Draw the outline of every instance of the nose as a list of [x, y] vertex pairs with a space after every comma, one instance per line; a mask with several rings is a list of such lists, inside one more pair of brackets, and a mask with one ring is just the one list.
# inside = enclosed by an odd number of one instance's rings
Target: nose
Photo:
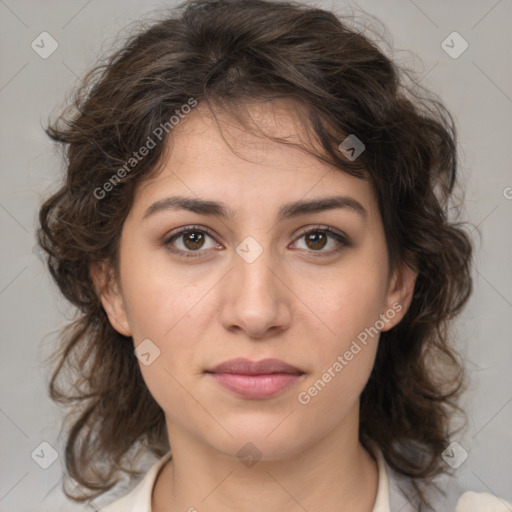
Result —
[[249, 262], [235, 254], [233, 267], [227, 276], [222, 299], [221, 316], [221, 321], [224, 327], [231, 332], [242, 331], [249, 337], [255, 339], [266, 339], [270, 336], [287, 329], [290, 325], [291, 319], [291, 307], [292, 293], [285, 284], [286, 280], [280, 268], [279, 264], [272, 260], [270, 251], [264, 251], [255, 261]]

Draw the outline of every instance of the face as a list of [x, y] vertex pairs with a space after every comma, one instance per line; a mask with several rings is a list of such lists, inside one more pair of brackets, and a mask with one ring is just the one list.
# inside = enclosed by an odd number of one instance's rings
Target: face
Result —
[[[101, 296], [113, 327], [126, 336], [132, 336], [139, 353], [141, 371], [149, 389], [165, 413], [171, 444], [174, 436], [186, 434], [227, 455], [234, 455], [246, 442], [253, 442], [267, 459], [285, 457], [304, 449], [329, 435], [357, 429], [359, 397], [372, 369], [380, 331], [390, 329], [399, 322], [408, 307], [414, 283], [414, 274], [405, 268], [389, 274], [385, 237], [376, 199], [369, 183], [334, 168], [297, 149], [245, 132], [227, 117], [219, 116], [222, 133], [209, 112], [200, 106], [174, 129], [172, 150], [163, 172], [139, 187], [121, 234], [119, 280]], [[275, 103], [252, 109], [252, 116], [271, 134], [299, 142], [300, 125], [286, 104]], [[237, 358], [248, 360], [249, 364], [231, 363], [216, 371], [218, 365]], [[278, 359], [266, 366], [250, 365], [266, 359]]]

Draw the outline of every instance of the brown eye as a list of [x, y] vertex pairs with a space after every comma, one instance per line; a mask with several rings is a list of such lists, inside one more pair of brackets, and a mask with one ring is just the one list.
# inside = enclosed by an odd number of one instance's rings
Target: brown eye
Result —
[[294, 243], [298, 249], [304, 250], [315, 256], [328, 256], [334, 254], [351, 245], [349, 238], [345, 235], [336, 231], [329, 227], [318, 227], [305, 232], [304, 232], [298, 237]]
[[218, 249], [221, 247], [216, 242], [214, 236], [208, 232], [205, 228], [197, 228], [194, 226], [190, 226], [175, 233], [163, 240], [163, 245], [167, 247], [170, 251], [185, 256], [201, 256], [210, 251], [207, 249]]
[[321, 231], [311, 231], [305, 235], [306, 244], [310, 249], [317, 250], [323, 249], [327, 243], [328, 239], [325, 233]]
[[197, 231], [189, 231], [182, 234], [183, 238], [183, 242], [186, 247], [191, 250], [196, 250], [201, 248], [204, 243], [205, 238], [204, 233]]

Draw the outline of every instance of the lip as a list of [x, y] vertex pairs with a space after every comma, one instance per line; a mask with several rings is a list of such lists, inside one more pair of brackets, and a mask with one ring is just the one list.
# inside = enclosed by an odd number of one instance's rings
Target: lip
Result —
[[273, 359], [269, 358], [258, 361], [253, 361], [243, 358], [236, 358], [224, 362], [216, 366], [212, 369], [207, 371], [210, 373], [225, 373], [251, 375], [260, 375], [276, 373], [299, 374], [304, 373], [303, 371], [279, 359]]
[[212, 376], [218, 384], [238, 395], [247, 398], [258, 399], [269, 398], [276, 395], [296, 383], [305, 374], [301, 370], [279, 359], [264, 359], [260, 361], [251, 361], [247, 359], [237, 358], [222, 363], [206, 372]]

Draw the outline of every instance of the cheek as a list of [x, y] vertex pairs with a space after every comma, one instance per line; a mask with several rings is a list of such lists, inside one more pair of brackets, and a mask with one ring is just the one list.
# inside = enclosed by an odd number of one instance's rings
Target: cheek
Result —
[[129, 318], [135, 345], [146, 339], [150, 339], [157, 347], [158, 357], [149, 365], [140, 364], [142, 375], [151, 394], [164, 411], [174, 411], [194, 410], [197, 406], [186, 390], [190, 388], [189, 379], [193, 378], [200, 366], [198, 345], [201, 339], [200, 330], [203, 324], [198, 323], [204, 318], [206, 301], [201, 301], [208, 288], [186, 285], [177, 279], [156, 279], [152, 277], [147, 279], [133, 279], [130, 283], [130, 287], [135, 293], [126, 292], [129, 297]]
[[153, 262], [149, 256], [134, 251], [124, 258], [123, 291], [128, 319], [136, 346], [144, 340], [148, 339], [155, 344], [158, 356], [150, 366], [140, 365], [143, 376], [151, 393], [162, 407], [167, 402], [180, 404], [184, 397], [183, 390], [177, 382], [183, 382], [183, 373], [194, 374], [201, 365], [200, 352], [197, 348], [205, 330], [211, 323], [208, 311], [216, 311], [211, 306], [208, 292], [216, 282], [211, 275], [196, 280], [186, 273], [177, 271], [167, 264], [163, 264], [155, 258]]
[[141, 251], [133, 251], [125, 256], [121, 270], [123, 277], [123, 291], [126, 301], [125, 305], [128, 318], [135, 342], [145, 338], [154, 338], [164, 345], [173, 338], [173, 334], [183, 329], [183, 324], [190, 324], [189, 319], [201, 313], [201, 300], [207, 291], [210, 278], [204, 279], [191, 276], [174, 268], [160, 255], [152, 258]]
[[316, 342], [309, 347], [309, 360], [314, 361], [315, 373], [311, 375], [301, 388], [298, 398], [298, 403], [317, 412], [319, 416], [337, 421], [356, 403], [371, 373], [378, 345], [379, 331], [375, 326], [381, 315], [385, 297], [386, 277], [377, 265], [360, 259], [356, 264], [347, 266], [328, 279], [320, 280], [321, 285], [315, 288], [315, 292], [308, 295], [311, 299], [311, 311], [306, 322], [318, 327], [313, 338]]
[[[353, 273], [350, 278], [339, 280], [336, 286], [323, 286], [323, 297], [315, 297], [321, 307], [318, 311], [323, 327], [314, 334], [315, 343], [309, 347], [309, 360], [314, 362], [315, 372], [311, 374], [299, 391], [297, 402], [313, 415], [326, 421], [338, 422], [355, 406], [372, 370], [378, 345], [379, 333], [375, 326], [381, 312], [382, 298], [379, 287], [375, 287], [375, 281], [361, 280]], [[311, 315], [310, 322], [314, 321]]]
[[301, 296], [309, 297], [306, 303], [311, 308], [311, 322], [315, 316], [324, 333], [323, 337], [329, 350], [342, 348], [364, 330], [373, 326], [383, 311], [385, 300], [386, 275], [373, 266], [368, 266], [359, 265], [352, 268], [348, 267], [330, 275], [328, 279], [321, 279], [316, 281], [316, 286], [305, 286], [297, 293]]

